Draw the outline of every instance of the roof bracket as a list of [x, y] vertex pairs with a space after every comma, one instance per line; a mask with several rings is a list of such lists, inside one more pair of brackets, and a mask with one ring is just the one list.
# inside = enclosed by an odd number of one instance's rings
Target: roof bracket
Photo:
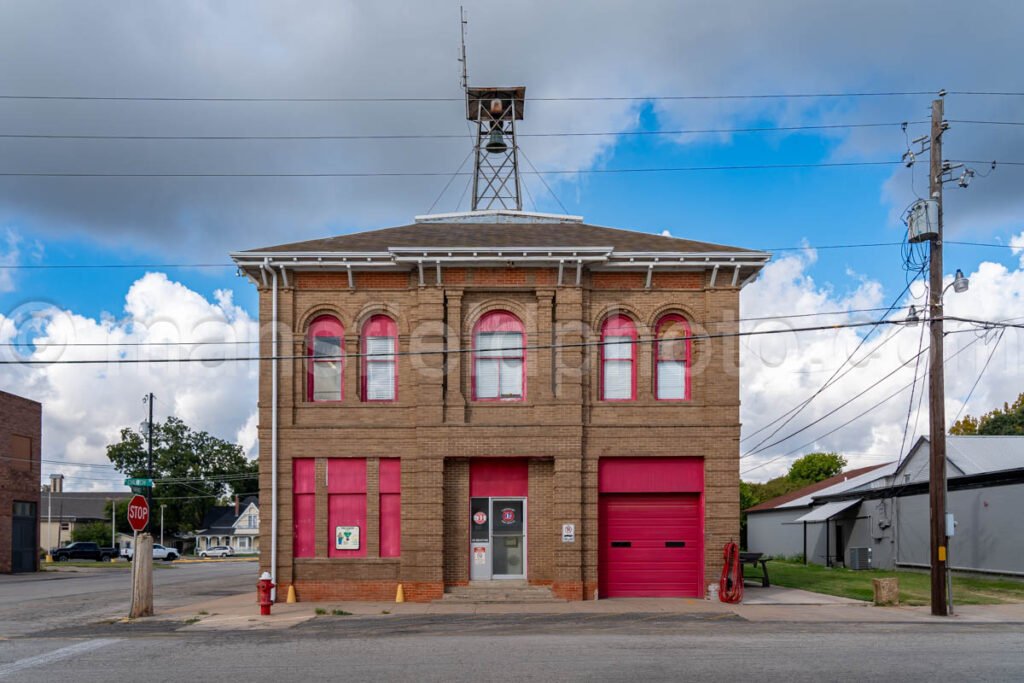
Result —
[[583, 263], [582, 259], [577, 261], [576, 274], [576, 286], [580, 286], [582, 278], [582, 267]]
[[348, 283], [349, 289], [353, 290], [355, 289], [354, 284], [354, 278], [350, 263], [345, 265], [347, 271]]
[[741, 267], [737, 264], [734, 269], [731, 285], [732, 287], [736, 287], [738, 282]]
[[712, 289], [716, 287], [717, 276], [720, 268], [719, 264], [715, 264], [712, 270], [711, 280], [709, 285]]
[[419, 286], [421, 287], [425, 286], [424, 273], [423, 263], [422, 259], [417, 261], [419, 281]]
[[652, 286], [653, 272], [654, 264], [649, 264], [646, 276], [645, 289], [650, 290]]
[[558, 264], [558, 268], [557, 285], [562, 287], [563, 282], [563, 278], [564, 266], [565, 262], [564, 259], [560, 259]]
[[283, 288], [289, 288], [289, 283], [286, 268], [283, 266], [281, 266], [280, 269], [283, 281]]
[[436, 269], [436, 284], [441, 287], [442, 284], [442, 274], [441, 261], [437, 260], [435, 263]]

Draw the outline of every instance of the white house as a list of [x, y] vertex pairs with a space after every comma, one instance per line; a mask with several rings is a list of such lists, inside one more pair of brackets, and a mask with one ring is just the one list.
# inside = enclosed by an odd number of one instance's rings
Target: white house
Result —
[[233, 547], [237, 554], [254, 554], [259, 552], [259, 502], [257, 496], [250, 496], [241, 501], [237, 496], [234, 505], [213, 507], [206, 513], [201, 528], [195, 532], [196, 545], [195, 550], [197, 554], [203, 550], [216, 546], [225, 545]]

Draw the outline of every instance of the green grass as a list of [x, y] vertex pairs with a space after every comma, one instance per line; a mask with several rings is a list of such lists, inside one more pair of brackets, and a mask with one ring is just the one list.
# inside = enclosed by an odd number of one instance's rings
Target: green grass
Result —
[[324, 608], [317, 607], [314, 611], [316, 615], [321, 616], [326, 615], [328, 611]]
[[350, 615], [353, 613], [340, 609], [333, 609], [330, 613], [334, 616], [345, 616]]
[[[50, 563], [40, 562], [40, 571], [46, 571], [61, 568], [94, 568], [111, 570], [124, 569], [130, 569], [133, 563], [123, 560], [112, 562], [103, 562], [84, 560], [73, 560], [71, 561], [54, 562]], [[169, 568], [173, 563], [154, 560], [153, 565], [155, 569], [164, 569]]]
[[[901, 605], [926, 605], [930, 603], [930, 577], [926, 572], [872, 570], [858, 571], [775, 560], [767, 564], [772, 585], [801, 589], [819, 593], [868, 601], [873, 599], [872, 579], [895, 577], [899, 579]], [[1024, 602], [1024, 582], [1008, 579], [969, 578], [953, 575], [953, 595], [955, 604], [992, 604]], [[760, 577], [759, 571], [747, 571], [746, 579]]]

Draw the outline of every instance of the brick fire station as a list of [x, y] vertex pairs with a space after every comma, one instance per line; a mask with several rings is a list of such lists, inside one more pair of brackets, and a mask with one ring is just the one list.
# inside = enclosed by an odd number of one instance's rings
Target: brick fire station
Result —
[[769, 260], [766, 252], [587, 224], [579, 217], [522, 211], [515, 130], [526, 103], [524, 88], [469, 88], [466, 117], [478, 126], [471, 212], [419, 216], [409, 225], [237, 252], [231, 257], [259, 289], [261, 326], [259, 404], [261, 571], [271, 571], [281, 591], [293, 585], [299, 600], [393, 600], [400, 583], [408, 600], [430, 601], [456, 586], [526, 585], [547, 587], [557, 597], [576, 600], [624, 596], [703, 597], [708, 582], [718, 580], [723, 544], [739, 538], [739, 339], [740, 291]]

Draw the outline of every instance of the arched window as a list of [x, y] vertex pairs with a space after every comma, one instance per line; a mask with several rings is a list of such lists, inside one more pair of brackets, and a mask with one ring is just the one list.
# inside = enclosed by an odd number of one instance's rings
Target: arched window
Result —
[[343, 382], [344, 350], [343, 345], [344, 331], [339, 319], [329, 315], [322, 315], [313, 320], [309, 327], [307, 347], [307, 400], [315, 402], [336, 402], [342, 400], [343, 390]]
[[601, 400], [614, 401], [636, 400], [635, 368], [637, 332], [633, 321], [625, 315], [615, 315], [606, 319], [602, 325], [600, 353], [601, 363]]
[[473, 398], [479, 400], [493, 400], [522, 401], [525, 396], [525, 333], [523, 325], [517, 317], [505, 311], [493, 311], [483, 316], [477, 323], [474, 329], [473, 345], [474, 353], [473, 384]]
[[658, 400], [688, 400], [690, 396], [690, 375], [689, 371], [691, 347], [689, 324], [683, 316], [676, 314], [669, 314], [660, 319], [656, 327], [655, 362], [655, 395]]
[[374, 315], [364, 324], [361, 337], [363, 358], [362, 362], [361, 393], [363, 401], [394, 401], [397, 397], [397, 375], [396, 354], [398, 349], [397, 328], [396, 322], [386, 315]]

